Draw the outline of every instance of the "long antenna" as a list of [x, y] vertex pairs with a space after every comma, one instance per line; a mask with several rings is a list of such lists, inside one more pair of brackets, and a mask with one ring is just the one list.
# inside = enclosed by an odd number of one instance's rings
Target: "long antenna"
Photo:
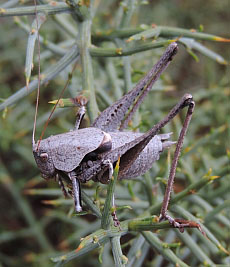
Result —
[[37, 119], [38, 109], [40, 94], [40, 70], [40, 42], [38, 26], [37, 8], [37, 4], [36, 0], [34, 0], [35, 12], [36, 23], [38, 34], [37, 40], [38, 46], [38, 86], [37, 90], [36, 103], [34, 119], [33, 129], [32, 138], [32, 144], [34, 148], [35, 142], [35, 137], [36, 125]]
[[[38, 30], [38, 40], [37, 38], [38, 46], [38, 84], [36, 100], [36, 104], [35, 111], [33, 129], [32, 138], [32, 142], [33, 148], [35, 145], [35, 138], [36, 126], [38, 110], [40, 94], [40, 86], [41, 82], [40, 77], [41, 70], [40, 61], [40, 40], [38, 26], [37, 7], [37, 2], [38, 1], [34, 0], [35, 13], [37, 32]], [[68, 87], [70, 80], [77, 65], [77, 62], [76, 62], [66, 83], [63, 89], [60, 94], [58, 99], [51, 112], [44, 126], [43, 130], [39, 139], [38, 142], [36, 150], [38, 151], [40, 143], [44, 135], [45, 131], [54, 112], [67, 87]]]
[[70, 74], [69, 73], [69, 77], [65, 84], [65, 85], [60, 94], [57, 101], [52, 109], [50, 114], [45, 124], [42, 132], [39, 139], [36, 150], [38, 151], [40, 144], [41, 141], [43, 137], [47, 127], [54, 112], [57, 106], [65, 91], [68, 86], [73, 75], [73, 73], [77, 65], [77, 61], [76, 61]]

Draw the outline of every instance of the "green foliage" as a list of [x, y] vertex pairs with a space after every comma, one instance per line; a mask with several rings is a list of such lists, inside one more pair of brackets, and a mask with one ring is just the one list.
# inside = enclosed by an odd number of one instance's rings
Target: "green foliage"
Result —
[[[179, 266], [230, 266], [229, 249], [229, 194], [230, 186], [229, 163], [230, 154], [229, 141], [229, 76], [226, 69], [228, 62], [229, 39], [221, 38], [228, 30], [226, 18], [229, 7], [227, 0], [217, 1], [204, 1], [201, 6], [199, 1], [140, 1], [90, 1], [62, 1], [38, 1], [37, 5], [41, 50], [40, 60], [41, 70], [41, 92], [36, 137], [40, 134], [52, 108], [48, 102], [57, 99], [76, 62], [76, 68], [63, 98], [69, 107], [70, 99], [81, 93], [89, 99], [88, 116], [84, 123], [88, 124], [105, 108], [130, 89], [157, 60], [166, 45], [176, 38], [180, 44], [179, 53], [171, 65], [154, 87], [132, 122], [131, 128], [146, 131], [166, 114], [185, 92], [192, 93], [196, 102], [195, 112], [187, 135], [177, 171], [170, 211], [176, 217], [195, 220], [200, 223], [207, 236], [203, 236], [197, 229], [186, 229], [184, 234], [170, 227], [169, 222], [157, 223], [156, 218], [159, 213], [168, 175], [172, 151], [165, 153], [149, 172], [135, 181], [124, 181], [111, 185], [111, 192], [115, 191], [118, 218], [122, 222], [119, 228], [108, 223], [108, 211], [103, 213], [103, 205], [112, 210], [111, 203], [106, 203], [107, 186], [90, 182], [83, 186], [82, 198], [88, 215], [74, 216], [73, 199], [65, 199], [55, 181], [42, 181], [32, 155], [31, 142], [37, 86], [38, 58], [34, 43], [37, 35], [34, 3], [25, 0], [23, 4], [19, 1], [6, 1], [0, 7], [0, 45], [1, 49], [0, 68], [1, 93], [0, 98], [0, 196], [0, 257], [2, 266], [59, 266], [68, 262], [67, 266], [96, 266], [101, 265], [134, 266], [169, 266], [173, 264]], [[74, 127], [74, 108], [57, 108], [44, 136], [65, 132]], [[173, 132], [173, 140], [178, 139], [184, 113], [164, 128], [164, 132]], [[101, 227], [101, 221], [106, 219], [106, 227]]]

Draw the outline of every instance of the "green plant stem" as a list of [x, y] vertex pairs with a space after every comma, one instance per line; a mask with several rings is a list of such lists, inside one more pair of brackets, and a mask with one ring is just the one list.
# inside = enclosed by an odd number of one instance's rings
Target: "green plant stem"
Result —
[[[201, 196], [207, 200], [209, 203], [209, 201], [211, 202], [212, 200], [225, 195], [230, 191], [230, 185], [223, 182], [219, 187], [214, 190], [210, 192], [204, 192], [204, 193], [202, 192]], [[226, 175], [222, 176], [220, 175], [222, 178], [222, 182], [225, 179], [229, 179], [229, 176], [224, 176]], [[226, 167], [221, 170], [228, 172], [229, 167]]]
[[[106, 61], [106, 69], [109, 81], [112, 88], [111, 88], [114, 93], [114, 96], [117, 98], [115, 99], [119, 99], [121, 98], [123, 94], [120, 86], [118, 77], [116, 69], [114, 65], [113, 60], [108, 58]], [[110, 106], [112, 104], [111, 102]]]
[[150, 218], [140, 219], [134, 220], [134, 219], [130, 221], [128, 225], [129, 229], [129, 231], [149, 231], [161, 229], [168, 229], [172, 227], [168, 221], [163, 222], [159, 223], [154, 221], [154, 217], [148, 217]]
[[32, 228], [28, 228], [27, 226], [27, 228], [16, 231], [6, 231], [0, 234], [0, 244], [2, 244], [6, 242], [10, 242], [17, 239], [22, 238], [32, 238], [30, 237], [34, 235], [34, 229]]
[[[49, 41], [44, 38], [43, 37], [40, 32], [40, 35], [39, 40], [41, 44], [49, 50], [58, 55], [62, 56], [66, 54], [68, 52], [67, 49], [61, 47], [62, 44], [58, 45], [54, 44], [54, 43]], [[24, 23], [23, 22], [22, 20], [17, 17], [16, 19], [15, 17], [15, 23], [27, 33], [30, 33], [30, 29], [28, 25]], [[72, 44], [73, 46], [73, 43]]]
[[[84, 21], [85, 17], [80, 10], [81, 10], [81, 4], [80, 6], [77, 2], [79, 1], [71, 0], [66, 0], [66, 3], [70, 8], [72, 12], [72, 16], [76, 22], [80, 21], [80, 22]], [[84, 4], [82, 5], [83, 7], [84, 9]], [[85, 8], [87, 9], [86, 6]]]
[[[79, 54], [78, 50], [76, 45], [74, 45], [66, 55], [61, 58], [56, 64], [48, 68], [42, 73], [41, 74], [41, 80], [40, 84], [42, 85], [46, 83], [55, 77], [70, 64], [76, 60]], [[28, 88], [25, 86], [17, 91], [17, 92], [13, 94], [8, 98], [1, 104], [0, 105], [0, 111], [13, 104], [32, 92], [37, 89], [38, 84], [38, 80], [36, 79], [31, 82], [28, 86]]]
[[[8, 1], [0, 5], [0, 8], [10, 8], [18, 4], [19, 0], [8, 0]], [[27, 1], [24, 1], [25, 4]]]
[[222, 134], [227, 131], [227, 124], [224, 124], [217, 128], [213, 128], [213, 130], [205, 136], [196, 141], [195, 145], [186, 153], [183, 156], [183, 158], [185, 158], [190, 155], [192, 154], [200, 148], [198, 147], [202, 147], [206, 144], [210, 142], [212, 142], [216, 140], [220, 134]]
[[65, 254], [61, 256], [52, 258], [53, 262], [62, 262], [63, 265], [73, 259], [85, 254], [99, 247], [107, 242], [109, 242], [110, 238], [117, 236], [121, 236], [125, 235], [128, 231], [128, 221], [123, 221], [125, 222], [121, 222], [121, 228], [116, 227], [112, 227], [108, 230], [99, 229], [99, 230], [85, 237], [80, 244], [77, 249], [69, 253]]
[[107, 194], [104, 206], [104, 208], [102, 216], [101, 225], [102, 229], [109, 229], [111, 220], [111, 210], [113, 205], [112, 200], [112, 199], [114, 196], [115, 187], [118, 176], [119, 168], [119, 159], [115, 168], [113, 176], [112, 176], [109, 184], [107, 188]]
[[214, 208], [205, 200], [199, 196], [197, 195], [191, 195], [188, 200], [194, 203], [200, 207], [203, 207], [206, 212], [207, 215], [205, 217], [205, 224], [208, 224], [217, 219], [219, 222], [227, 227], [229, 227], [230, 223], [229, 219], [225, 216], [220, 213], [222, 210], [230, 206], [230, 200], [227, 200], [225, 201], [221, 204]]
[[[217, 208], [211, 209], [213, 210], [209, 212], [205, 218], [205, 223], [209, 223], [212, 219], [213, 221], [213, 217], [221, 215], [222, 214], [219, 214], [222, 210], [230, 207], [230, 200], [227, 200], [225, 201], [221, 204], [216, 207]], [[230, 224], [228, 223], [228, 225], [225, 225], [229, 227]]]
[[154, 203], [154, 196], [152, 190], [153, 186], [150, 174], [149, 173], [148, 171], [145, 175], [144, 173], [144, 178], [145, 184], [144, 182], [144, 187], [146, 191], [147, 197], [150, 205], [153, 205]]
[[[170, 205], [174, 204], [178, 202], [183, 198], [191, 194], [192, 193], [194, 193], [199, 190], [203, 187], [214, 180], [213, 179], [211, 176], [212, 175], [207, 176], [205, 175], [199, 180], [198, 181], [191, 184], [184, 190], [177, 194], [172, 197], [170, 201]], [[160, 211], [161, 205], [161, 203], [158, 203], [158, 204], [151, 206], [148, 211], [149, 211], [150, 214], [156, 214]]]
[[[55, 2], [55, 5], [50, 4], [44, 5], [37, 5], [37, 12], [43, 12], [47, 14], [48, 15], [52, 15], [60, 13], [65, 13], [63, 12], [71, 13], [72, 10], [71, 9], [67, 4], [58, 2]], [[36, 14], [34, 6], [25, 6], [27, 7], [23, 7], [4, 9], [0, 9], [0, 17], [13, 16], [17, 16], [34, 15]]]
[[115, 264], [116, 267], [123, 267], [125, 266], [123, 253], [122, 252], [120, 242], [120, 236], [115, 236], [110, 239], [112, 250], [114, 260]]
[[[177, 213], [184, 218], [194, 221], [200, 224], [203, 230], [206, 234], [210, 241], [220, 250], [227, 254], [229, 254], [226, 250], [217, 239], [214, 235], [205, 225], [201, 224], [199, 220], [189, 212], [182, 207], [177, 205], [173, 205], [172, 210]], [[201, 239], [207, 238], [199, 232], [197, 232]]]
[[82, 190], [81, 193], [82, 199], [90, 210], [99, 218], [103, 217], [102, 216], [101, 213], [99, 209], [93, 202], [91, 198]]
[[[131, 72], [130, 58], [128, 56], [124, 56], [122, 57], [123, 65], [124, 85], [125, 93], [126, 93], [132, 89]], [[126, 45], [125, 44], [122, 39], [116, 39], [116, 43], [118, 47], [122, 47], [117, 49], [120, 49], [122, 52]]]
[[52, 16], [53, 21], [61, 28], [72, 38], [76, 38], [76, 37], [78, 33], [78, 32], [75, 25], [71, 24], [71, 23], [64, 15], [60, 14], [58, 16], [54, 15], [55, 16]]
[[[108, 230], [101, 229], [88, 236], [82, 241], [77, 250], [63, 255], [59, 257], [53, 258], [53, 262], [61, 262], [64, 264], [71, 260], [84, 254], [96, 248], [109, 241], [111, 237], [118, 235], [123, 235], [127, 233], [129, 228], [132, 223], [129, 219], [125, 221], [121, 222], [121, 230], [117, 227], [112, 227]], [[171, 204], [182, 199], [189, 194], [190, 190], [196, 190], [200, 189], [212, 180], [211, 176], [205, 175], [207, 176], [202, 177], [201, 180], [192, 184], [185, 190], [175, 196], [171, 200]], [[218, 248], [223, 249], [221, 245], [212, 235], [205, 227], [205, 231], [211, 240], [216, 244]], [[162, 252], [165, 257], [174, 252], [164, 247], [164, 252], [162, 250], [163, 244], [159, 248], [159, 252]], [[161, 207], [161, 203], [157, 205], [153, 206], [149, 209], [147, 213], [151, 211], [155, 213], [159, 212]], [[158, 224], [161, 229], [165, 228], [169, 228], [168, 221]], [[135, 220], [134, 226], [138, 224], [140, 221]], [[153, 224], [154, 229], [156, 229], [157, 224]], [[175, 259], [173, 254], [172, 259], [177, 260], [178, 258]], [[144, 227], [146, 226], [146, 223], [143, 223]], [[146, 232], [141, 233], [144, 235]]]
[[[175, 37], [187, 37], [200, 40], [215, 41], [224, 41], [222, 42], [228, 41], [229, 43], [229, 39], [225, 39], [215, 35], [193, 31], [181, 28], [164, 26], [157, 26], [157, 27], [159, 31], [159, 36], [162, 37], [168, 38]], [[132, 28], [126, 28], [114, 30], [104, 31], [97, 31], [97, 33], [92, 36], [93, 40], [96, 41], [112, 40], [116, 38], [127, 38], [136, 34], [140, 34], [140, 33], [145, 31], [151, 29], [151, 27], [147, 25], [143, 25], [142, 27]]]
[[132, 16], [137, 6], [137, 0], [127, 0], [125, 4], [127, 6], [123, 7], [121, 8], [123, 8], [123, 12], [121, 20], [119, 26], [120, 30], [121, 29], [126, 27], [131, 24], [130, 23]]
[[177, 230], [177, 234], [181, 241], [182, 240], [184, 242], [194, 255], [197, 259], [198, 258], [203, 266], [215, 266], [214, 264], [208, 255], [206, 255], [204, 251], [201, 248], [193, 239], [187, 232], [184, 232], [183, 234], [178, 231]]
[[203, 45], [193, 39], [189, 38], [180, 38], [178, 41], [186, 46], [187, 48], [188, 53], [189, 53], [193, 56], [195, 56], [195, 58], [198, 62], [199, 60], [193, 52], [192, 49], [197, 51], [201, 53], [207, 57], [208, 57], [214, 60], [220, 64], [226, 65], [228, 64], [227, 60], [226, 60], [221, 56]]
[[146, 232], [142, 232], [142, 234], [146, 240], [150, 245], [152, 247], [166, 259], [177, 266], [183, 267], [187, 267], [189, 266], [185, 263], [173, 253], [170, 249], [165, 247], [165, 246], [156, 235], [148, 231]]
[[[100, 57], [117, 57], [129, 55], [140, 52], [155, 48], [163, 47], [172, 41], [168, 40], [166, 41], [162, 41], [140, 45], [132, 48], [125, 48], [124, 50], [105, 48], [96, 48], [91, 46], [88, 52], [84, 45], [84, 41], [82, 41], [81, 47], [83, 47], [82, 53], [83, 67], [83, 88], [89, 89], [86, 92], [86, 96], [88, 95], [90, 100], [89, 103], [89, 115], [92, 122], [95, 119], [99, 113], [99, 110], [96, 101], [95, 95], [95, 91], [94, 87], [92, 83], [93, 79], [93, 75], [91, 58], [89, 54], [90, 51], [91, 56]], [[49, 68], [43, 73], [41, 75], [41, 85], [52, 79], [58, 75], [63, 69], [75, 60], [78, 55], [77, 45], [73, 47], [56, 65]], [[0, 106], [0, 111], [11, 105], [15, 103], [25, 96], [33, 91], [37, 88], [38, 81], [34, 80], [28, 85], [29, 91], [26, 86], [20, 89], [14, 94], [5, 100]], [[86, 23], [82, 28], [83, 32], [87, 35], [88, 23], [90, 22], [86, 22]], [[193, 152], [198, 146], [197, 145], [189, 152], [184, 155], [186, 156]], [[203, 139], [200, 141], [203, 143]]]
[[136, 237], [133, 241], [131, 246], [127, 255], [128, 259], [128, 263], [126, 267], [130, 267], [133, 266], [133, 265], [137, 258], [137, 255], [138, 251], [142, 250], [143, 244], [144, 246], [145, 241], [144, 237], [140, 234], [140, 235]]
[[83, 91], [84, 89], [86, 95], [89, 99], [88, 106], [88, 112], [90, 119], [91, 123], [95, 120], [99, 113], [99, 111], [96, 100], [94, 84], [92, 61], [90, 53], [89, 48], [91, 45], [91, 26], [92, 22], [91, 19], [87, 19], [85, 20], [79, 24], [79, 49], [81, 58], [82, 68], [82, 83]]
[[135, 267], [141, 267], [145, 265], [146, 258], [149, 252], [150, 248], [150, 246], [148, 242], [146, 242], [142, 245], [144, 246], [142, 247], [140, 256], [136, 258], [138, 259], [135, 260]]
[[31, 28], [29, 32], [29, 36], [28, 38], [26, 55], [25, 70], [26, 83], [28, 86], [31, 75], [31, 73], [33, 66], [33, 60], [34, 56], [35, 44], [36, 40], [39, 39], [39, 30], [46, 20], [46, 17], [44, 13], [38, 13], [32, 24]]
[[[75, 39], [77, 34], [76, 25], [73, 25], [69, 19], [64, 15], [66, 14], [58, 14], [58, 16], [54, 15], [53, 14], [52, 19], [58, 26], [58, 27], [62, 28], [68, 35]], [[49, 4], [49, 1], [47, 0], [39, 0], [39, 3], [42, 4]], [[79, 7], [75, 7], [74, 9], [71, 7], [71, 11], [76, 12], [78, 12], [74, 10], [76, 9], [80, 10], [79, 9]], [[66, 4], [69, 6], [67, 2], [66, 0]]]
[[[122, 199], [116, 199], [116, 204], [119, 206], [129, 206], [133, 209], [145, 209], [149, 207], [149, 203], [146, 201], [137, 201]], [[57, 206], [63, 205], [67, 205], [69, 206], [73, 204], [72, 199], [68, 199], [60, 198], [61, 199], [48, 200], [44, 202], [47, 204]], [[102, 204], [106, 203], [106, 200], [101, 198], [100, 199], [100, 203]], [[45, 191], [43, 194], [41, 190], [39, 193], [38, 191], [38, 195], [47, 195]], [[36, 195], [35, 189], [33, 193], [33, 195]], [[30, 189], [28, 193], [30, 194]], [[88, 208], [91, 210], [92, 210], [90, 207]], [[52, 194], [55, 195], [55, 194], [56, 193]], [[86, 203], [85, 200], [84, 202]]]
[[90, 50], [90, 54], [95, 57], [115, 57], [128, 56], [137, 53], [149, 50], [156, 48], [164, 47], [171, 43], [173, 41], [169, 40], [165, 40], [167, 41], [162, 41], [150, 42], [139, 45], [137, 45], [133, 47], [127, 48], [128, 47], [122, 48], [107, 48], [91, 47]]
[[[122, 28], [126, 27], [131, 24], [130, 23], [132, 16], [137, 6], [137, 0], [127, 0], [125, 4], [126, 4], [126, 8], [123, 8], [123, 11], [121, 20], [118, 28], [122, 29]], [[122, 58], [123, 62], [124, 79], [124, 83], [125, 93], [132, 89], [131, 72], [131, 67], [130, 58], [128, 57], [124, 57]], [[116, 44], [117, 42], [118, 47], [125, 47], [126, 45], [123, 40], [119, 39], [116, 39]]]

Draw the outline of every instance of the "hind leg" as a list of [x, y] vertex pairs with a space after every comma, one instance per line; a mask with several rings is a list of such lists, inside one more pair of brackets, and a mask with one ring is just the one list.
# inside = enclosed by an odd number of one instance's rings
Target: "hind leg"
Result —
[[168, 220], [171, 225], [175, 228], [179, 228], [180, 232], [184, 232], [184, 228], [187, 227], [198, 228], [204, 235], [204, 233], [201, 228], [200, 225], [192, 221], [189, 221], [181, 219], [175, 219], [170, 216], [167, 214], [171, 193], [173, 189], [173, 185], [175, 177], [176, 171], [176, 169], [183, 144], [184, 139], [194, 111], [195, 104], [194, 100], [189, 103], [188, 109], [184, 123], [177, 143], [176, 148], [174, 155], [173, 161], [171, 167], [165, 194], [160, 214], [160, 221], [163, 220]]

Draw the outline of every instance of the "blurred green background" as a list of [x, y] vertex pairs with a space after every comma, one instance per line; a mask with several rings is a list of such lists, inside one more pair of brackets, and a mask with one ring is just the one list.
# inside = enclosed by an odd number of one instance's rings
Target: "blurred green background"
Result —
[[[230, 188], [229, 161], [230, 154], [229, 145], [229, 67], [195, 51], [196, 57], [190, 55], [184, 46], [179, 44], [179, 53], [154, 87], [134, 119], [131, 128], [146, 131], [155, 123], [160, 120], [179, 99], [186, 92], [193, 94], [196, 105], [195, 113], [191, 122], [178, 168], [174, 192], [179, 192], [205, 175], [220, 177], [196, 193], [176, 203], [204, 222], [217, 241], [202, 239], [196, 230], [189, 230], [183, 235], [174, 230], [161, 230], [157, 235], [163, 242], [172, 243], [181, 242], [180, 246], [171, 250], [189, 266], [229, 266], [230, 262], [229, 254], [223, 248], [229, 251], [230, 238], [229, 229], [229, 192]], [[79, 245], [80, 239], [100, 228], [100, 221], [93, 215], [77, 216], [73, 215], [72, 199], [65, 200], [58, 186], [54, 181], [46, 182], [41, 178], [33, 158], [31, 147], [31, 139], [35, 108], [36, 92], [27, 95], [0, 113], [0, 258], [1, 266], [54, 266], [49, 257], [71, 251]], [[144, 24], [149, 25], [153, 24], [178, 27], [186, 29], [202, 29], [206, 33], [229, 38], [229, 1], [187, 1], [174, 0], [170, 1], [138, 1], [128, 26], [134, 28]], [[125, 85], [133, 85], [156, 63], [165, 48], [158, 48], [128, 56], [128, 62], [121, 58], [94, 57], [92, 62], [94, 78], [91, 82], [95, 89], [98, 107], [102, 110], [121, 96], [127, 89]], [[30, 26], [33, 20], [33, 16], [20, 17], [20, 25], [16, 25], [13, 17], [0, 17], [0, 80], [1, 86], [0, 103], [25, 86], [24, 70], [28, 35], [22, 28], [22, 23]], [[145, 177], [133, 182], [120, 182], [115, 189], [119, 205], [129, 204], [134, 209], [118, 212], [118, 216], [121, 221], [134, 218], [143, 213], [148, 207], [161, 201], [164, 190], [164, 180], [168, 175], [169, 161], [166, 151]], [[125, 9], [129, 8], [129, 1], [95, 1], [99, 5], [92, 26], [92, 32], [113, 29], [117, 27]], [[41, 88], [37, 133], [36, 138], [40, 135], [45, 121], [52, 107], [48, 102], [58, 98], [72, 68], [68, 66], [61, 74]], [[74, 33], [78, 31], [78, 25], [69, 14], [59, 14], [63, 21], [68, 21], [68, 27], [72, 35], [62, 28], [55, 17], [48, 16], [40, 31], [44, 39], [56, 44], [73, 40]], [[73, 128], [76, 110], [71, 108], [58, 109], [44, 136], [65, 132]], [[146, 242], [138, 252], [134, 266], [172, 266], [172, 261], [156, 250], [152, 250]], [[90, 257], [86, 254], [70, 262], [66, 266], [107, 266], [115, 264], [108, 242], [102, 254], [102, 264], [98, 259], [99, 250], [92, 251]], [[65, 93], [65, 97], [75, 97], [82, 89], [82, 67], [79, 61], [70, 85]], [[230, 55], [229, 43], [205, 41], [198, 42], [214, 51], [229, 62]], [[56, 64], [61, 55], [52, 54], [46, 47], [41, 46], [41, 71]], [[128, 251], [139, 238], [137, 233], [131, 233], [121, 238], [123, 254], [127, 255]], [[182, 120], [183, 114], [165, 127], [164, 132], [173, 131], [173, 140], [177, 140]], [[94, 199], [96, 185], [91, 182], [83, 187], [87, 194]], [[115, 47], [109, 42], [101, 42], [93, 39], [92, 43], [102, 47]], [[31, 6], [33, 1], [18, 1], [15, 6]], [[188, 237], [199, 246], [200, 254], [188, 243]], [[14, 2], [0, 0], [0, 8], [6, 8]], [[37, 76], [37, 49], [35, 55], [35, 65], [32, 75]], [[101, 200], [105, 197], [106, 187], [101, 185]], [[124, 82], [127, 72], [132, 80]], [[150, 202], [148, 198], [148, 190], [153, 194]], [[123, 66], [129, 66], [129, 71], [124, 71]], [[89, 125], [89, 116], [83, 122]], [[58, 200], [49, 202], [43, 200]]]

